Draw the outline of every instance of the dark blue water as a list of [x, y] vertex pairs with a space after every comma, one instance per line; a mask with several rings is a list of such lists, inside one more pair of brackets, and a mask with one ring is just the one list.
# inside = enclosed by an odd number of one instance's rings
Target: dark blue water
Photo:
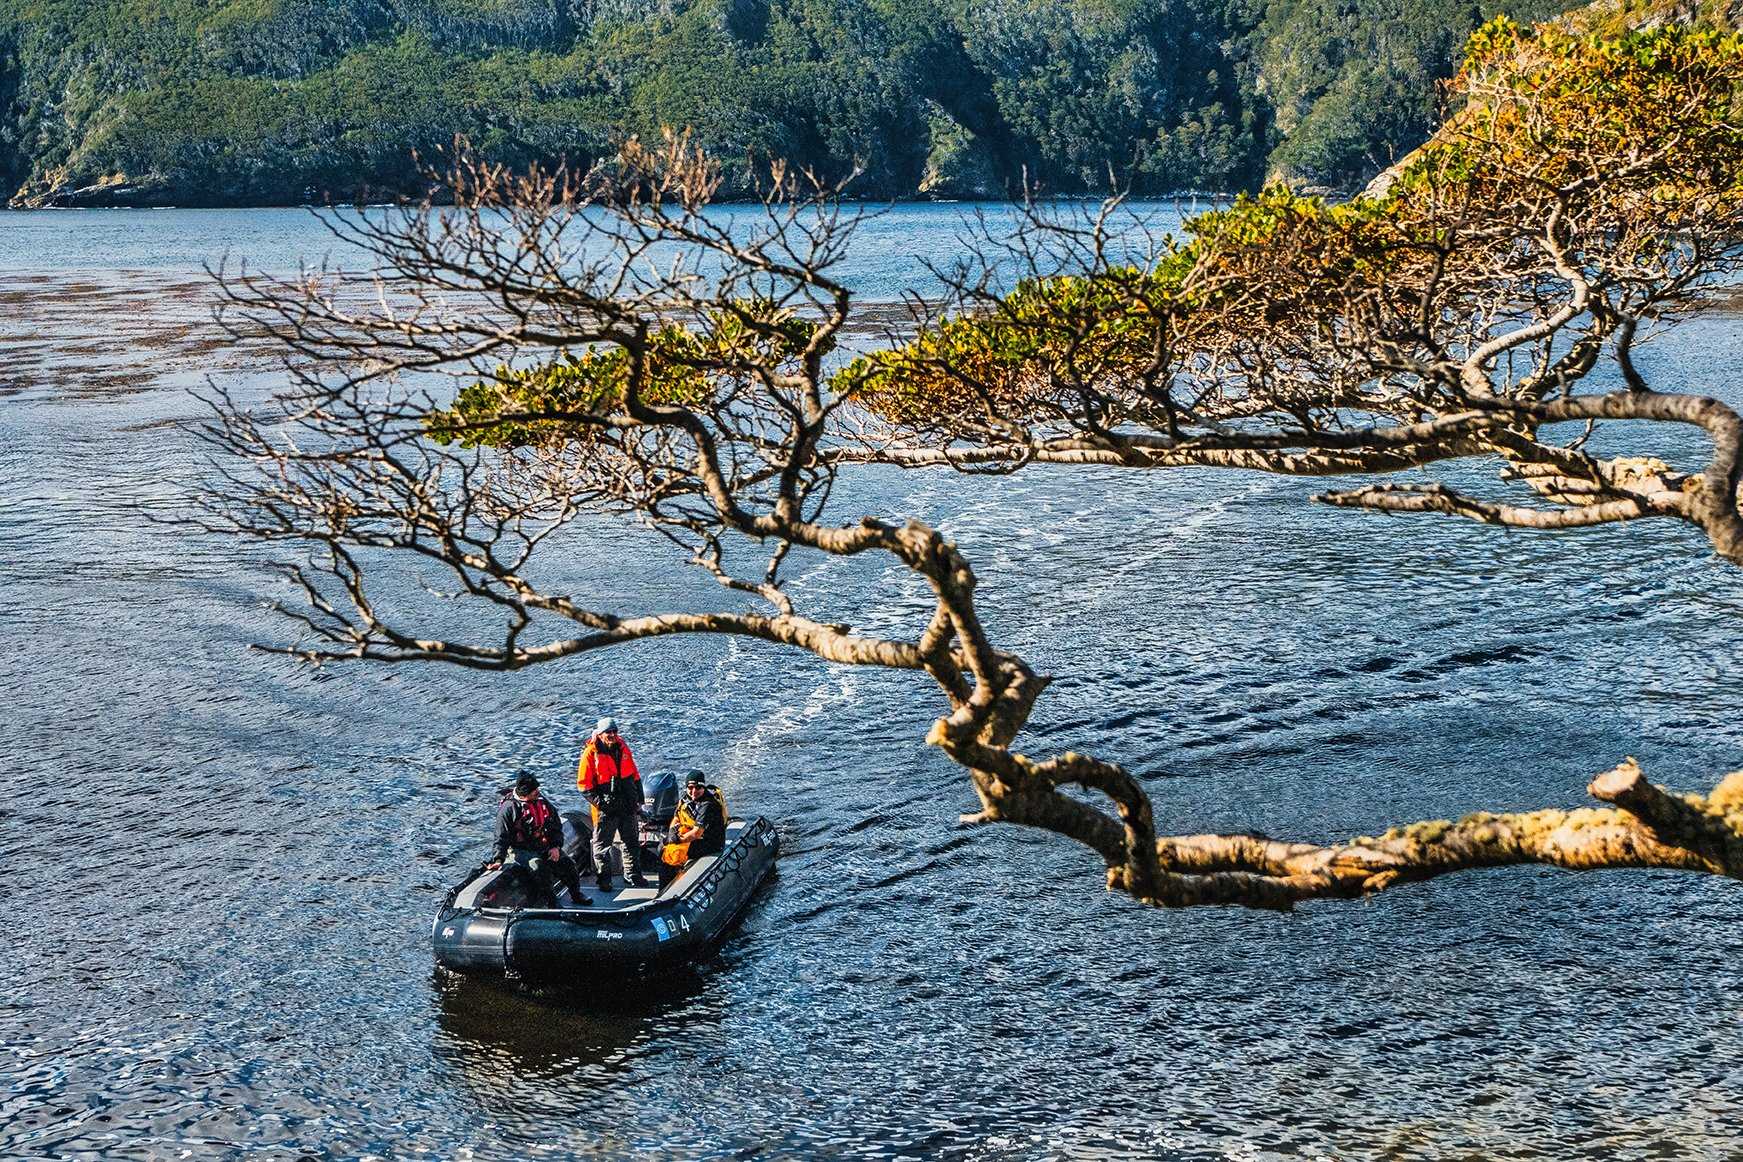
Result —
[[[212, 339], [199, 263], [227, 249], [281, 268], [330, 245], [307, 215], [278, 212], [0, 214], [0, 861], [13, 900], [0, 987], [0, 1154], [11, 1156], [802, 1156], [1011, 1158], [1628, 1158], [1743, 1157], [1743, 894], [1733, 883], [1668, 873], [1483, 872], [1282, 916], [1227, 910], [1152, 912], [1103, 893], [1093, 856], [1049, 836], [952, 825], [973, 798], [963, 777], [919, 743], [940, 701], [921, 678], [833, 668], [765, 645], [678, 638], [505, 677], [416, 667], [307, 669], [245, 648], [287, 635], [262, 602], [285, 595], [254, 548], [150, 524], [208, 472], [180, 421], [199, 412], [186, 392], [208, 374], [246, 395], [272, 386], [258, 360]], [[1669, 523], [1552, 537], [1338, 512], [1310, 504], [1314, 484], [1233, 473], [1034, 472], [1003, 480], [876, 471], [851, 480], [835, 513], [940, 521], [976, 563], [992, 631], [1055, 676], [1024, 748], [1090, 748], [1147, 774], [1167, 830], [1243, 829], [1321, 840], [1469, 810], [1580, 804], [1589, 777], [1634, 753], [1655, 779], [1696, 790], [1743, 761], [1743, 576]], [[616, 713], [649, 765], [714, 767], [736, 809], [770, 815], [786, 837], [781, 873], [732, 940], [695, 975], [553, 999], [455, 983], [432, 972], [427, 922], [445, 884], [478, 859], [502, 773], [531, 766], [561, 790], [587, 728], [599, 713]], [[704, 606], [721, 597], [649, 540], [603, 522], [584, 527], [555, 572], [612, 605]], [[956, 211], [912, 206], [880, 219], [856, 252], [854, 276], [872, 297], [891, 297], [955, 243]], [[924, 616], [910, 579], [870, 562], [808, 562], [803, 591], [818, 609], [872, 630]], [[1738, 399], [1736, 318], [1701, 317], [1652, 349], [1649, 374]]]

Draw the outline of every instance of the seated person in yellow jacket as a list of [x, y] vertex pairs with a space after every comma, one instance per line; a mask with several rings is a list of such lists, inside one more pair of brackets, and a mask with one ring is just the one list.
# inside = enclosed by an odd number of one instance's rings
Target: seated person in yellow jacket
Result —
[[723, 851], [727, 821], [723, 803], [709, 788], [701, 771], [689, 773], [686, 783], [686, 799], [680, 805], [673, 822], [674, 842], [667, 843], [662, 850], [662, 863], [665, 868], [679, 869], [691, 860]]

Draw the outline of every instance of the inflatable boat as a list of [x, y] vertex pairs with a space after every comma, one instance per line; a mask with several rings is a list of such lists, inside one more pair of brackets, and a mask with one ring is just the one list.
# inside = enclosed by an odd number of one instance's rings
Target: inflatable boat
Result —
[[[728, 823], [723, 851], [691, 861], [670, 884], [654, 887], [651, 870], [659, 867], [655, 846], [662, 831], [660, 800], [654, 799], [643, 816], [643, 867], [650, 869], [649, 886], [636, 889], [617, 877], [614, 891], [589, 888], [592, 904], [575, 906], [562, 891], [556, 900], [528, 875], [513, 866], [493, 869], [481, 865], [448, 892], [433, 922], [432, 937], [436, 963], [455, 972], [558, 983], [601, 971], [630, 972], [691, 961], [724, 936], [774, 869], [780, 843], [775, 827], [762, 817]], [[583, 868], [584, 883], [590, 881], [590, 832], [585, 815], [565, 814], [565, 847]]]

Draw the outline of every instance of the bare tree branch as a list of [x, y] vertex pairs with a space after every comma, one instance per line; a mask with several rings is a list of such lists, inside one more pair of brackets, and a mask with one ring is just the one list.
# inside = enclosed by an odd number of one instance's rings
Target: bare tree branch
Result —
[[[495, 169], [458, 150], [445, 177], [448, 200], [334, 217], [330, 226], [375, 263], [364, 280], [323, 269], [285, 280], [221, 271], [227, 327], [283, 352], [288, 386], [269, 408], [252, 413], [220, 393], [211, 398], [218, 481], [198, 520], [311, 557], [288, 572], [304, 603], [286, 612], [305, 639], [275, 648], [312, 662], [360, 659], [511, 670], [661, 635], [728, 634], [790, 646], [831, 663], [923, 672], [942, 701], [927, 739], [966, 771], [981, 807], [964, 821], [1041, 827], [1087, 846], [1104, 861], [1108, 886], [1149, 904], [1287, 907], [1309, 899], [1344, 899], [1464, 869], [1533, 862], [1573, 869], [1659, 867], [1743, 877], [1743, 775], [1700, 798], [1653, 788], [1630, 761], [1591, 785], [1606, 807], [1469, 815], [1326, 845], [1243, 836], [1160, 836], [1145, 786], [1116, 762], [1074, 752], [1033, 757], [1015, 748], [1049, 679], [992, 639], [975, 600], [979, 579], [960, 548], [930, 524], [886, 515], [833, 524], [826, 513], [839, 476], [868, 464], [994, 473], [1083, 466], [1231, 468], [1303, 476], [1365, 476], [1487, 460], [1526, 503], [1486, 500], [1437, 482], [1362, 483], [1321, 496], [1328, 504], [1388, 513], [1436, 512], [1514, 528], [1560, 531], [1661, 516], [1697, 526], [1721, 558], [1743, 564], [1743, 419], [1713, 395], [1649, 389], [1630, 355], [1643, 330], [1684, 316], [1738, 270], [1743, 218], [1743, 132], [1726, 114], [1743, 95], [1743, 53], [1704, 34], [1664, 28], [1619, 48], [1494, 24], [1479, 33], [1459, 84], [1465, 105], [1384, 196], [1332, 208], [1277, 188], [1191, 222], [1185, 243], [1134, 228], [1116, 201], [1090, 211], [1025, 206], [1009, 232], [978, 217], [939, 302], [911, 301], [910, 329], [887, 346], [846, 360], [836, 350], [858, 306], [835, 272], [858, 221], [833, 189], [779, 168], [755, 223], [709, 216], [718, 174], [683, 135], [628, 146], [614, 164], [585, 174]], [[626, 515], [649, 528], [743, 607], [699, 613], [603, 609], [540, 581], [543, 551], [585, 521]], [[876, 555], [897, 563], [929, 593], [924, 616], [888, 636], [861, 634], [781, 581], [792, 556], [823, 559]], [[1587, 449], [1597, 424], [1696, 428], [1710, 448], [1704, 462], [1679, 468], [1649, 455], [1597, 456]], [[395, 601], [378, 575], [397, 559], [443, 570], [470, 632], [451, 636]], [[1608, 355], [1625, 390], [1586, 388]]]

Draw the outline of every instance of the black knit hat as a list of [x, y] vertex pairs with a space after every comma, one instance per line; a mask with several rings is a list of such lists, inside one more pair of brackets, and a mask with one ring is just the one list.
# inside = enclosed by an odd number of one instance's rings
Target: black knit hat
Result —
[[688, 775], [686, 782], [686, 786], [706, 786], [706, 779], [704, 773], [700, 770], [692, 770]]
[[528, 796], [538, 791], [540, 785], [537, 777], [528, 772], [522, 772], [518, 776], [514, 786], [515, 794], [522, 796]]

